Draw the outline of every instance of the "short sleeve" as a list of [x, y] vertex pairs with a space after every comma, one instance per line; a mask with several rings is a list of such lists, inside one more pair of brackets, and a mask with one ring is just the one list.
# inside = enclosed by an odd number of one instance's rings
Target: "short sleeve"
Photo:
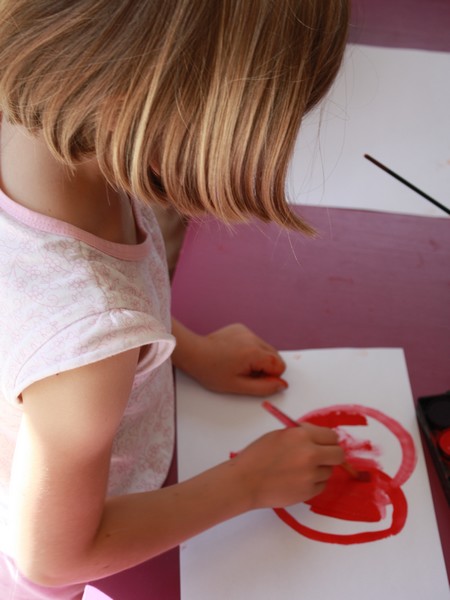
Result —
[[21, 364], [19, 370], [14, 364], [14, 352], [11, 356], [11, 365], [4, 372], [9, 374], [10, 380], [6, 384], [9, 401], [16, 402], [22, 391], [34, 382], [57, 373], [85, 366], [137, 347], [149, 346], [142, 364], [137, 367], [139, 372], [153, 370], [169, 358], [175, 345], [174, 337], [165, 331], [163, 325], [147, 314], [125, 309], [117, 309], [104, 313], [91, 315], [75, 322], [54, 334], [47, 340]]

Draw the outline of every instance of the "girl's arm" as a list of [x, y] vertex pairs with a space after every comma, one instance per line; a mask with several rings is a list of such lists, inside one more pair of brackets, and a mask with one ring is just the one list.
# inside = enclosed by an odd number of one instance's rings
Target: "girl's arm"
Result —
[[23, 392], [23, 420], [18, 442], [12, 478], [12, 532], [15, 543], [14, 556], [24, 576], [42, 585], [61, 585], [103, 577], [138, 564], [180, 543], [190, 537], [224, 520], [254, 508], [288, 505], [309, 498], [322, 490], [331, 472], [331, 466], [342, 462], [343, 454], [334, 431], [312, 426], [280, 430], [267, 434], [242, 451], [236, 458], [221, 464], [185, 482], [155, 491], [105, 499], [112, 442], [128, 399], [138, 358], [138, 350], [132, 350], [85, 367], [61, 373], [33, 384]]
[[243, 325], [236, 324], [225, 327], [205, 336], [197, 335], [173, 318], [172, 331], [178, 343], [172, 356], [174, 365], [184, 371], [212, 391], [263, 396], [272, 394], [287, 388], [288, 384], [281, 377], [285, 369], [284, 362], [276, 349], [264, 341]]

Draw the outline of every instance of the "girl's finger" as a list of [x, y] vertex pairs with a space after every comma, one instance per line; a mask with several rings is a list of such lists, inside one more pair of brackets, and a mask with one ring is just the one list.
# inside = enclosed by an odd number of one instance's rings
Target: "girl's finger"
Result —
[[344, 451], [342, 447], [338, 445], [321, 445], [319, 448], [318, 459], [320, 466], [335, 466], [339, 465], [343, 463], [345, 459], [345, 455]]
[[321, 466], [317, 468], [316, 473], [316, 481], [318, 484], [322, 483], [326, 483], [329, 479], [330, 478], [333, 471], [333, 467], [329, 466]]
[[252, 372], [278, 376], [282, 374], [286, 370], [286, 365], [278, 353], [274, 352], [262, 352], [252, 358], [250, 367]]
[[245, 376], [240, 377], [238, 381], [238, 388], [237, 393], [245, 394], [255, 396], [264, 396], [271, 395], [284, 390], [288, 387], [288, 383], [279, 377], [265, 376], [262, 375], [257, 377]]
[[311, 424], [307, 422], [302, 422], [301, 420], [300, 425], [308, 431], [310, 435], [311, 440], [316, 443], [320, 445], [329, 445], [336, 446], [339, 442], [339, 438], [337, 433], [332, 429], [327, 427], [323, 427]]
[[323, 482], [315, 484], [314, 488], [314, 492], [312, 496], [311, 497], [317, 496], [318, 495], [323, 492], [326, 486], [326, 482]]

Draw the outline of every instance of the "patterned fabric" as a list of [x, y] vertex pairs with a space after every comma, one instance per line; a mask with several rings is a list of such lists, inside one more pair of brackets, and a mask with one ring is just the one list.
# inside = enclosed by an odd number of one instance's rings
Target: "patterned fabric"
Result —
[[170, 332], [170, 291], [163, 240], [151, 209], [132, 201], [138, 236], [136, 246], [106, 241], [69, 224], [31, 211], [16, 203], [0, 191], [0, 304], [1, 310], [0, 349], [0, 550], [8, 554], [7, 529], [8, 488], [16, 439], [21, 419], [21, 392], [32, 383], [56, 373], [86, 365], [135, 347], [146, 347], [139, 362], [131, 395], [113, 445], [108, 494], [113, 495], [153, 489], [162, 486], [171, 462], [174, 440], [174, 401], [172, 373], [169, 357], [175, 344]]
[[44, 587], [35, 584], [29, 581], [18, 572], [13, 561], [6, 555], [0, 553], [0, 598], [3, 600], [82, 600], [84, 597], [84, 584], [78, 584], [55, 588]]

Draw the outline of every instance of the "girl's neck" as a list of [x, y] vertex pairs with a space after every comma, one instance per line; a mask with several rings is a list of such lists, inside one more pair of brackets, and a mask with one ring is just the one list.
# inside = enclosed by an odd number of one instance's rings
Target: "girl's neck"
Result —
[[11, 125], [3, 119], [1, 124], [0, 145], [0, 186], [9, 197], [18, 203], [34, 211], [69, 223], [100, 237], [116, 242], [130, 244], [136, 243], [136, 230], [131, 208], [127, 198], [120, 194], [109, 185], [104, 178], [95, 159], [88, 160], [77, 165], [73, 173], [52, 155], [41, 136], [32, 136], [21, 127]]

